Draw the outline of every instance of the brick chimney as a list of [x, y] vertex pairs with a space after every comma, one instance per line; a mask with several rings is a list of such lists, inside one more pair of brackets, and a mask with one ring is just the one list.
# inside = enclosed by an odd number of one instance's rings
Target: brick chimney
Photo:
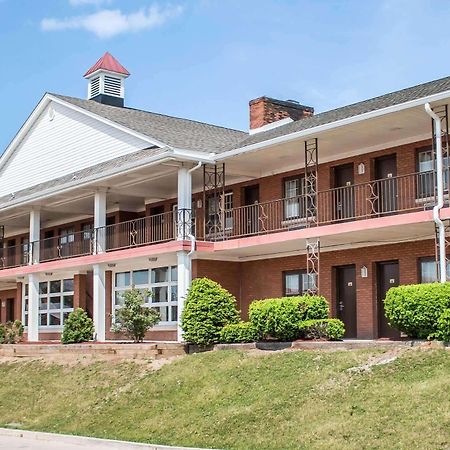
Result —
[[250, 129], [253, 130], [259, 128], [268, 124], [273, 123], [286, 118], [290, 118], [295, 121], [314, 115], [314, 108], [302, 105], [298, 102], [294, 100], [279, 100], [263, 96], [249, 102], [250, 122]]

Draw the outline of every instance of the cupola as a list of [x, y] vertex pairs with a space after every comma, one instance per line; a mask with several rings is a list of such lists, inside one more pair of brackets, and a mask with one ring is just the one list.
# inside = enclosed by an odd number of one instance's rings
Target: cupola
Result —
[[88, 80], [88, 99], [109, 105], [123, 107], [124, 105], [124, 81], [130, 74], [110, 53], [106, 52], [83, 76]]

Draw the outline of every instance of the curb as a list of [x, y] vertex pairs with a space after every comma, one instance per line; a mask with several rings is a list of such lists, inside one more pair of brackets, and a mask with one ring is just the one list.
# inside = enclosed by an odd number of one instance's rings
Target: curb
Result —
[[104, 448], [108, 447], [113, 449], [134, 450], [215, 450], [212, 449], [185, 447], [160, 445], [156, 444], [149, 444], [123, 441], [70, 435], [42, 432], [27, 431], [17, 429], [1, 428], [0, 426], [0, 436], [4, 436], [31, 439], [39, 441], [45, 441], [58, 442], [62, 444], [68, 444], [94, 447], [96, 446]]

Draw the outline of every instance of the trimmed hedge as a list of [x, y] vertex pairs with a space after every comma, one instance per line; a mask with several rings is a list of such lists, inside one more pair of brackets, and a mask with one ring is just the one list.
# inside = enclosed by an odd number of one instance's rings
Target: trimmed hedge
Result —
[[433, 338], [437, 331], [438, 321], [444, 312], [450, 308], [450, 283], [430, 283], [426, 284], [408, 285], [391, 288], [388, 292], [384, 301], [385, 313], [391, 325], [413, 338], [423, 338], [421, 339]]
[[249, 322], [238, 322], [240, 323], [226, 325], [226, 326], [222, 328], [219, 339], [220, 343], [246, 343], [255, 342], [258, 338], [258, 334], [256, 330], [253, 325]]
[[308, 320], [301, 322], [300, 327], [300, 333], [302, 338], [309, 339], [317, 339], [340, 340], [343, 338], [345, 331], [344, 323], [341, 320], [333, 318], [328, 319], [318, 319]]
[[187, 296], [181, 319], [181, 324], [184, 339], [188, 342], [202, 346], [205, 346], [219, 342], [220, 333], [223, 327], [230, 324], [237, 324], [240, 320], [239, 312], [236, 308], [236, 298], [219, 284], [207, 278], [194, 279]]
[[79, 343], [89, 341], [93, 339], [94, 329], [93, 321], [82, 308], [77, 308], [69, 314], [68, 318], [65, 321], [63, 331], [61, 337], [61, 342], [64, 344]]
[[437, 322], [437, 331], [434, 337], [439, 340], [441, 340], [445, 342], [450, 342], [450, 309], [446, 309], [441, 315]]
[[274, 338], [278, 340], [288, 341], [297, 339], [300, 335], [300, 323], [306, 320], [321, 319], [328, 319], [329, 307], [325, 298], [320, 296], [307, 296], [288, 297], [260, 300], [252, 302], [249, 309], [249, 317], [258, 334], [258, 339]]

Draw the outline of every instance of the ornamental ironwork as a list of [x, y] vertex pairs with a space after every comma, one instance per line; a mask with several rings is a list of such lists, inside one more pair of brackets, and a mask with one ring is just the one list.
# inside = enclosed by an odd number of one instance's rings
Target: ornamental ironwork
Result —
[[306, 250], [307, 264], [306, 268], [307, 276], [307, 294], [312, 295], [318, 294], [319, 290], [319, 272], [320, 250], [320, 241], [317, 237], [317, 239], [306, 239]]
[[318, 179], [318, 138], [305, 141], [305, 179], [306, 214], [306, 220], [307, 226], [316, 225], [318, 224], [317, 211], [317, 201]]

